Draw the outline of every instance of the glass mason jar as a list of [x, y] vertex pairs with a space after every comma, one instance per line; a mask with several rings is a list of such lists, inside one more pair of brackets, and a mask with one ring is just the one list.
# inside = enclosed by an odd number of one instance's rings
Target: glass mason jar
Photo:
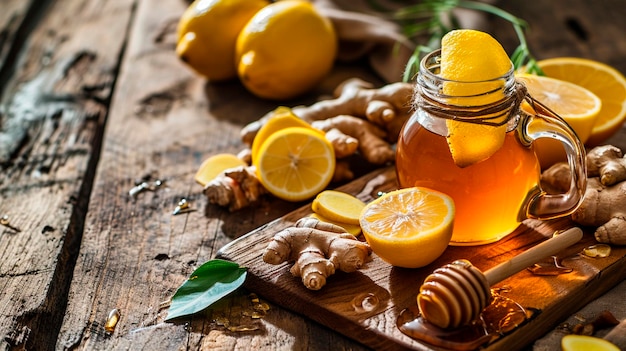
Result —
[[[586, 187], [585, 149], [573, 130], [556, 114], [527, 94], [525, 87], [514, 79], [513, 68], [503, 76], [487, 82], [452, 82], [457, 85], [464, 85], [462, 91], [472, 91], [472, 86], [485, 88], [485, 83], [498, 87], [486, 92], [482, 91], [470, 96], [451, 96], [443, 94], [443, 86], [451, 82], [439, 76], [440, 50], [428, 54], [421, 62], [415, 92], [415, 111], [401, 131], [397, 146], [396, 159], [396, 171], [400, 187], [422, 186], [441, 191], [451, 196], [455, 200], [456, 212], [451, 245], [479, 245], [497, 241], [514, 231], [525, 218], [550, 219], [568, 215], [575, 211], [581, 203]], [[482, 125], [486, 128], [506, 128], [503, 145], [493, 154], [486, 159], [462, 168], [455, 164], [448, 145], [448, 120]], [[547, 194], [540, 186], [540, 166], [532, 147], [533, 141], [540, 138], [551, 138], [560, 141], [566, 151], [571, 173], [570, 189], [564, 194]], [[476, 107], [477, 94], [480, 98], [492, 96], [494, 102]], [[520, 108], [522, 101], [526, 101], [536, 113], [530, 114]], [[480, 143], [481, 135], [472, 135], [464, 143]]]

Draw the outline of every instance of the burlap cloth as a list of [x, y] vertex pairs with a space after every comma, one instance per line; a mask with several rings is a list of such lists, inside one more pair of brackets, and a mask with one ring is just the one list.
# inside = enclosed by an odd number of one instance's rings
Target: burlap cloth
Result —
[[[348, 61], [366, 58], [375, 72], [387, 83], [401, 81], [408, 60], [417, 45], [404, 36], [401, 29], [390, 17], [399, 7], [414, 3], [416, 1], [391, 1], [379, 0], [375, 1], [377, 9], [370, 7], [371, 1], [363, 0], [311, 0], [320, 12], [332, 20], [339, 39], [339, 48], [338, 61]], [[608, 310], [621, 322], [618, 326], [598, 331], [595, 335], [611, 341], [623, 350], [626, 350], [626, 303], [624, 299], [626, 295], [626, 281], [617, 286], [572, 315], [562, 323], [574, 325], [594, 318], [604, 310]], [[535, 342], [529, 350], [539, 351], [560, 350], [560, 341], [566, 332], [562, 327], [552, 331], [546, 330], [546, 335]], [[485, 30], [485, 16], [475, 11], [459, 10], [456, 14], [462, 28]]]

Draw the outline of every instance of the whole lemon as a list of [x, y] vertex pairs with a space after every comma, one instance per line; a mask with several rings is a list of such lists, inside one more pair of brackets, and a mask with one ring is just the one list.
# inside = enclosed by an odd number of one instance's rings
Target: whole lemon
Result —
[[218, 81], [237, 77], [235, 62], [235, 50], [237, 37], [242, 29], [254, 14], [270, 3], [266, 0], [196, 0], [188, 7], [179, 20], [177, 31], [177, 43], [176, 52], [180, 59], [197, 72], [210, 80]]
[[331, 71], [337, 52], [338, 42], [333, 26], [330, 20], [318, 13], [310, 2], [299, 0], [282, 0], [268, 5], [254, 15], [240, 33], [237, 41], [236, 56], [239, 78], [249, 91], [261, 98], [276, 100], [290, 99], [308, 91], [321, 81]]

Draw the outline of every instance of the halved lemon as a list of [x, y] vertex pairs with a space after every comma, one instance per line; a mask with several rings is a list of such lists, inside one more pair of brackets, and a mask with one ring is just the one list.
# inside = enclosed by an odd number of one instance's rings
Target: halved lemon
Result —
[[425, 266], [431, 263], [445, 251], [451, 239], [455, 214], [454, 200], [446, 194], [431, 189], [420, 187], [413, 187], [390, 192], [367, 204], [360, 215], [360, 225], [364, 236], [375, 254], [385, 261], [394, 266], [409, 268], [416, 268]]
[[290, 108], [280, 106], [273, 111], [271, 116], [259, 130], [256, 135], [251, 146], [251, 153], [252, 163], [255, 164], [258, 158], [258, 154], [262, 144], [266, 141], [268, 137], [277, 131], [290, 127], [300, 127], [309, 128], [318, 132], [322, 135], [324, 135], [323, 131], [314, 128], [308, 123], [295, 115]]
[[590, 137], [585, 144], [590, 147], [597, 146], [609, 138], [621, 128], [626, 118], [626, 79], [623, 74], [614, 68], [603, 63], [588, 59], [571, 57], [560, 57], [537, 61], [538, 65], [544, 72], [546, 76], [571, 82], [587, 89], [599, 97], [602, 102], [602, 106], [594, 125]]
[[[583, 143], [587, 141], [591, 133], [594, 124], [602, 106], [601, 100], [590, 91], [578, 85], [558, 79], [528, 74], [517, 74], [516, 79], [524, 84], [532, 97], [545, 105], [564, 119], [572, 128]], [[541, 138], [534, 143], [536, 152], [543, 169], [559, 161], [566, 161], [565, 151], [561, 143], [556, 140]], [[522, 108], [531, 113], [533, 112], [528, 104], [523, 104]]]
[[619, 348], [614, 344], [604, 339], [599, 338], [590, 336], [570, 334], [565, 336], [561, 339], [561, 345], [563, 351], [619, 351]]
[[333, 147], [321, 134], [311, 129], [302, 127], [289, 127], [271, 134], [262, 145], [258, 153], [258, 158], [256, 162], [257, 174], [262, 185], [272, 194], [282, 199], [290, 201], [301, 201], [311, 198], [323, 190], [330, 182], [334, 174], [335, 158]]

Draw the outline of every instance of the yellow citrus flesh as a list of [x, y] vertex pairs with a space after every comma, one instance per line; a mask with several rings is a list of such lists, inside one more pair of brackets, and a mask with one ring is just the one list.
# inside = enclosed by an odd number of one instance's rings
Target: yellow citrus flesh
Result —
[[626, 79], [623, 74], [611, 66], [592, 60], [581, 58], [564, 57], [542, 60], [538, 61], [538, 65], [544, 72], [546, 76], [571, 82], [587, 89], [599, 97], [602, 102], [602, 106], [594, 125], [590, 136], [585, 145], [591, 147], [599, 145], [619, 130], [626, 119]]
[[355, 236], [359, 236], [361, 233], [361, 229], [359, 225], [356, 225], [334, 221], [324, 217], [316, 213], [312, 213], [309, 217], [315, 218], [319, 220], [320, 221], [333, 224], [342, 227], [346, 232]]
[[196, 0], [188, 7], [179, 20], [177, 31], [177, 43], [176, 52], [180, 59], [197, 72], [210, 80], [220, 81], [237, 77], [235, 61], [235, 51], [237, 38], [240, 32], [254, 14], [270, 3], [266, 0]]
[[565, 336], [561, 339], [561, 345], [563, 351], [619, 351], [619, 348], [614, 344], [604, 339], [599, 338], [590, 336], [570, 334]]
[[278, 107], [267, 121], [259, 130], [256, 135], [251, 146], [251, 155], [253, 165], [258, 158], [258, 153], [263, 143], [269, 136], [277, 131], [290, 127], [302, 127], [309, 128], [318, 132], [322, 135], [324, 135], [323, 131], [313, 128], [310, 124], [294, 115], [290, 109], [286, 107]]
[[454, 203], [451, 197], [443, 193], [426, 188], [414, 187], [390, 192], [367, 204], [360, 215], [360, 225], [364, 236], [371, 247], [373, 252], [385, 261], [395, 266], [409, 268], [416, 268], [425, 266], [431, 263], [441, 255], [447, 247], [451, 238], [455, 213]]
[[332, 190], [326, 190], [317, 195], [312, 204], [312, 210], [320, 215], [333, 221], [355, 225], [359, 225], [359, 217], [362, 210], [365, 207], [365, 203], [359, 199], [349, 194], [343, 192]]
[[201, 185], [204, 186], [211, 181], [216, 178], [219, 174], [228, 169], [241, 166], [248, 166], [245, 162], [233, 154], [224, 153], [212, 156], [203, 161], [203, 162], [194, 176], [194, 180]]
[[[558, 79], [527, 74], [517, 74], [516, 79], [527, 87], [529, 94], [534, 98], [545, 105], [564, 119], [572, 128], [583, 143], [589, 138], [595, 121], [601, 109], [602, 103], [598, 97], [587, 89], [572, 83]], [[544, 169], [559, 161], [566, 161], [565, 151], [561, 143], [553, 139], [541, 138], [534, 143], [536, 152], [542, 167]], [[521, 107], [528, 112], [533, 112], [529, 105], [525, 104]]]
[[317, 12], [311, 3], [301, 0], [283, 0], [271, 4], [257, 13], [242, 30], [237, 40], [236, 59], [239, 77], [246, 88], [255, 95], [265, 99], [282, 100], [293, 98], [310, 90], [330, 72], [336, 56], [338, 44], [337, 37], [331, 22]]
[[311, 198], [323, 190], [330, 182], [334, 174], [335, 162], [334, 150], [331, 144], [319, 133], [308, 128], [296, 127], [289, 127], [273, 133], [261, 146], [256, 164], [257, 174], [262, 185], [272, 194], [282, 199], [290, 201], [301, 201]]
[[[500, 89], [505, 81], [496, 79], [505, 75], [513, 68], [508, 56], [500, 44], [492, 37], [486, 33], [474, 30], [461, 29], [449, 32], [442, 38], [441, 53], [441, 77], [455, 82], [445, 82], [443, 88], [443, 93], [452, 96], [472, 97], [456, 101], [453, 97], [449, 102], [475, 106], [485, 105], [499, 100], [504, 97], [503, 93], [493, 93], [482, 95], [487, 92]], [[454, 162], [460, 167], [465, 167], [486, 159], [498, 150], [503, 145], [507, 127], [506, 124], [497, 127], [480, 124], [460, 122], [453, 120], [447, 120], [448, 133], [447, 140]], [[471, 84], [455, 83], [457, 82], [480, 82]]]

